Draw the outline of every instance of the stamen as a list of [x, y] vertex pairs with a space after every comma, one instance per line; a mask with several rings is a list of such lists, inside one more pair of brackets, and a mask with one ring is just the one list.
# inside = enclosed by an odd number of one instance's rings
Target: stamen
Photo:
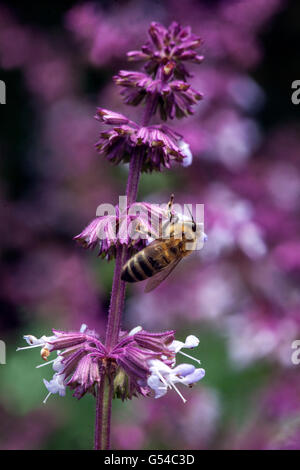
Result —
[[170, 382], [172, 386], [181, 398], [182, 399], [185, 404], [187, 400], [186, 400], [178, 389], [172, 381], [170, 381]]
[[33, 345], [24, 347], [19, 347], [15, 350], [17, 351], [29, 349], [43, 346], [40, 344], [35, 344], [37, 345]]
[[47, 404], [46, 403], [48, 399], [52, 393], [50, 391], [44, 400], [43, 399], [43, 404]]
[[51, 360], [36, 366], [36, 368], [39, 368], [50, 364], [55, 362], [57, 359], [58, 358]]
[[198, 359], [191, 356], [184, 352], [180, 351], [179, 352], [179, 353], [191, 359], [200, 364], [201, 364], [201, 361]]
[[167, 387], [168, 388], [172, 388], [165, 379], [159, 371], [160, 370], [156, 370], [157, 375], [158, 375], [161, 380]]

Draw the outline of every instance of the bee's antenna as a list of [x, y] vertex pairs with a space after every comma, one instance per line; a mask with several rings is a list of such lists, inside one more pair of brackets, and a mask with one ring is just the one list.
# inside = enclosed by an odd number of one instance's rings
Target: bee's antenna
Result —
[[170, 221], [171, 222], [173, 216], [172, 213], [172, 209], [174, 201], [174, 194], [171, 194], [169, 203], [168, 204], [168, 210]]
[[187, 206], [189, 212], [191, 216], [191, 220], [194, 222], [193, 214], [192, 213], [189, 206]]
[[172, 208], [174, 200], [174, 194], [171, 194], [169, 203], [168, 204], [168, 209], [171, 210], [172, 210]]
[[193, 231], [196, 231], [196, 224], [189, 206], [187, 206], [188, 208], [188, 210], [191, 216], [191, 219], [193, 223], [193, 228], [192, 226]]

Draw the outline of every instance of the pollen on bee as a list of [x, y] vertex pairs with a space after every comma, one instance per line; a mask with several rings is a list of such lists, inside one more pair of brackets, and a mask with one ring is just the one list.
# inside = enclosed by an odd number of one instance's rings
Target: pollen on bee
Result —
[[43, 359], [43, 360], [47, 361], [50, 354], [50, 352], [48, 348], [46, 347], [45, 347], [41, 349], [41, 356]]

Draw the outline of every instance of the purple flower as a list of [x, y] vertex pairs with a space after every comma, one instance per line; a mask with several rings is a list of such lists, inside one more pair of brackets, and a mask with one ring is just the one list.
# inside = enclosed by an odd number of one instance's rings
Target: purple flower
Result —
[[168, 117], [172, 119], [175, 117], [180, 118], [193, 114], [193, 110], [192, 106], [196, 104], [202, 98], [201, 94], [191, 87], [191, 85], [181, 80], [174, 80], [168, 83], [161, 79], [153, 79], [147, 74], [139, 72], [121, 70], [114, 78], [115, 83], [123, 88], [122, 94], [125, 102], [127, 104], [136, 106], [145, 101], [150, 96], [153, 102], [153, 113], [159, 110], [161, 118], [165, 121]]
[[167, 211], [154, 204], [136, 202], [123, 208], [111, 206], [112, 210], [110, 214], [97, 217], [78, 235], [74, 237], [84, 248], [95, 248], [99, 243], [99, 256], [105, 257], [109, 260], [116, 256], [116, 247], [119, 245], [126, 245], [134, 251], [138, 251], [145, 247], [154, 234], [158, 238], [160, 228], [163, 222], [168, 220]]
[[136, 158], [136, 152], [141, 152], [144, 157], [142, 171], [151, 171], [155, 170], [160, 171], [163, 167], [167, 168], [171, 168], [171, 163], [175, 161], [183, 163], [187, 155], [181, 150], [182, 139], [180, 135], [165, 125], [139, 126], [122, 115], [98, 107], [96, 118], [102, 122], [116, 124], [112, 130], [101, 132], [99, 141], [95, 144], [99, 153], [105, 156], [111, 161], [116, 164], [123, 162], [129, 162], [131, 158]]
[[162, 89], [162, 95], [160, 103], [159, 102], [161, 118], [166, 119], [164, 112], [172, 119], [175, 117], [180, 118], [193, 114], [192, 106], [202, 99], [202, 95], [193, 88], [188, 84], [183, 81], [178, 80], [174, 80], [165, 85]]
[[145, 61], [145, 68], [148, 73], [163, 79], [167, 79], [173, 76], [177, 79], [184, 80], [190, 75], [183, 63], [188, 61], [200, 64], [203, 60], [203, 56], [197, 54], [196, 49], [198, 49], [202, 42], [200, 38], [192, 33], [190, 27], [181, 27], [177, 22], [173, 22], [167, 29], [159, 23], [152, 22], [149, 31], [150, 40], [141, 49], [141, 51], [133, 51], [126, 53], [130, 61]]
[[116, 125], [118, 125], [127, 124], [130, 120], [121, 114], [102, 108], [98, 108], [97, 111], [96, 119], [98, 119], [107, 124]]
[[144, 101], [151, 102], [153, 116], [158, 109], [163, 120], [176, 117], [181, 118], [193, 114], [192, 106], [196, 104], [203, 96], [185, 82], [190, 75], [182, 62], [189, 61], [201, 63], [204, 58], [195, 51], [199, 46], [201, 42], [199, 37], [192, 34], [190, 28], [182, 28], [178, 23], [174, 22], [167, 28], [158, 23], [152, 22], [149, 30], [150, 42], [143, 46], [141, 51], [132, 51], [128, 53], [129, 60], [146, 60], [145, 69], [147, 73], [121, 70], [114, 78], [115, 82], [123, 88], [124, 103], [136, 106]]
[[122, 94], [124, 96], [124, 100], [126, 104], [134, 105], [135, 106], [141, 103], [147, 95], [153, 93], [156, 89], [156, 85], [161, 82], [158, 80], [154, 80], [147, 74], [142, 72], [121, 70], [117, 75], [113, 77], [115, 83], [120, 86], [124, 87]]
[[80, 399], [87, 393], [95, 394], [95, 390], [105, 375], [114, 381], [114, 396], [122, 399], [131, 398], [139, 394], [150, 395], [153, 390], [156, 398], [165, 394], [168, 388], [174, 388], [185, 401], [174, 383], [181, 383], [188, 386], [204, 377], [204, 370], [187, 364], [182, 364], [175, 367], [176, 355], [182, 347], [191, 348], [198, 345], [199, 340], [193, 336], [188, 337], [185, 343], [174, 340], [174, 331], [168, 331], [160, 333], [152, 333], [145, 331], [140, 327], [136, 327], [128, 333], [122, 332], [117, 345], [110, 349], [103, 344], [96, 332], [89, 329], [83, 324], [79, 332], [66, 332], [54, 330], [52, 336], [43, 336], [39, 339], [31, 335], [23, 336], [29, 346], [17, 350], [41, 347], [41, 356], [46, 362], [52, 351], [57, 351], [57, 358], [36, 367], [41, 367], [52, 363], [54, 374], [50, 381], [44, 379], [44, 383], [49, 393], [44, 401], [44, 404], [50, 395], [57, 393], [61, 396], [65, 396], [67, 386], [74, 391], [73, 396]]
[[[149, 387], [155, 392], [155, 398], [159, 398], [167, 393], [168, 389], [174, 389], [184, 402], [185, 404], [186, 400], [178, 389], [176, 383], [190, 386], [202, 379], [205, 375], [205, 370], [202, 368], [197, 368], [190, 364], [182, 364], [175, 366], [175, 361], [170, 365], [164, 361], [157, 359], [151, 359], [148, 363], [151, 374], [148, 378], [147, 383]], [[176, 340], [175, 339], [169, 347], [169, 349], [175, 354], [179, 353], [199, 363], [199, 360], [181, 351], [182, 348], [193, 349], [199, 345], [199, 340], [194, 335], [189, 335], [184, 343]]]

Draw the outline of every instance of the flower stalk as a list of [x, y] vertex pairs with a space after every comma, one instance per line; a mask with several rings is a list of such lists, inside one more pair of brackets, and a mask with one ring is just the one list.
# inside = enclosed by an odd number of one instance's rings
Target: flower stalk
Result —
[[102, 374], [101, 381], [97, 388], [96, 407], [95, 439], [94, 448], [96, 450], [106, 450], [110, 449], [110, 437], [111, 415], [111, 405], [113, 393], [113, 383], [106, 374]]
[[[173, 389], [185, 403], [186, 401], [176, 384], [183, 385], [190, 387], [204, 377], [205, 371], [190, 364], [181, 364], [176, 366], [176, 356], [181, 353], [182, 348], [193, 349], [199, 345], [199, 339], [192, 335], [188, 336], [184, 342], [176, 340], [173, 330], [153, 333], [146, 331], [140, 326], [135, 327], [129, 332], [121, 331], [117, 344], [109, 351], [96, 331], [90, 329], [84, 323], [78, 331], [67, 332], [53, 329], [51, 337], [43, 335], [40, 339], [30, 334], [23, 337], [29, 346], [16, 349], [21, 350], [36, 348], [40, 349], [40, 355], [44, 362], [36, 367], [52, 366], [54, 373], [52, 379], [43, 381], [48, 393], [43, 403], [46, 403], [49, 397], [56, 394], [62, 397], [66, 395], [67, 388], [73, 390], [73, 396], [80, 400], [85, 394], [90, 393], [95, 396], [97, 405], [95, 437], [95, 449], [110, 449], [111, 406], [112, 398], [129, 399], [140, 396], [150, 396], [157, 398], [164, 396], [168, 391]], [[197, 358], [187, 355], [192, 360], [199, 363]], [[56, 353], [56, 358], [49, 360], [50, 355]]]
[[[116, 258], [110, 303], [105, 344], [109, 351], [117, 344], [121, 326], [121, 321], [125, 298], [125, 291], [126, 283], [121, 280], [121, 275], [122, 269], [128, 258], [129, 251], [127, 245], [120, 245], [116, 247]], [[102, 380], [97, 392], [96, 411], [95, 440], [95, 449], [108, 450], [110, 447], [110, 426], [113, 390], [113, 381]], [[129, 205], [136, 202], [138, 187], [143, 161], [143, 155], [140, 149], [136, 148], [133, 152], [129, 167], [129, 172], [126, 189], [127, 201]], [[146, 126], [151, 120], [153, 108], [153, 100], [149, 97], [147, 102], [143, 119], [143, 126]]]
[[[142, 121], [142, 128], [148, 126], [152, 117], [156, 112], [159, 100], [163, 100], [164, 104], [161, 103], [161, 115], [164, 119], [168, 114], [173, 119], [176, 108], [178, 117], [192, 112], [191, 105], [197, 100], [185, 94], [188, 86], [183, 82], [188, 74], [183, 64], [178, 66], [178, 57], [188, 54], [185, 59], [201, 62], [194, 49], [200, 45], [200, 39], [192, 35], [189, 29], [181, 29], [178, 24], [173, 23], [168, 30], [153, 22], [148, 32], [152, 41], [152, 46], [148, 48], [146, 70], [153, 74], [152, 80], [144, 75], [145, 88], [141, 96], [145, 95], [145, 109]], [[111, 351], [118, 341], [125, 298], [125, 282], [121, 280], [122, 267], [128, 259], [130, 249], [125, 245], [116, 245], [116, 258], [105, 343], [107, 350]], [[109, 434], [113, 391], [113, 382], [106, 380], [104, 384], [101, 382], [97, 392], [97, 402], [95, 440], [95, 449], [109, 449]], [[140, 174], [142, 170], [144, 157], [142, 148], [138, 145], [132, 148], [130, 159], [129, 172], [126, 191], [128, 206], [136, 202]], [[133, 90], [132, 104], [137, 104], [141, 101], [139, 97], [140, 91], [135, 96], [137, 85], [134, 81], [137, 74], [124, 71], [122, 75], [126, 77], [125, 86], [129, 85], [130, 89]], [[173, 76], [184, 80], [175, 82], [178, 91], [182, 93], [181, 102], [182, 110], [175, 100], [171, 90], [166, 88], [168, 80], [172, 80]], [[100, 111], [101, 119], [107, 122], [117, 119], [125, 122], [126, 118], [114, 115], [107, 117], [106, 112]], [[116, 83], [120, 85], [124, 84], [124, 77], [119, 76], [115, 77]], [[163, 51], [165, 42], [170, 42], [172, 46]], [[105, 145], [101, 141], [98, 149], [102, 150]], [[161, 145], [161, 141], [151, 143], [151, 145]], [[164, 98], [170, 94], [169, 102]], [[126, 98], [129, 105], [131, 97]], [[197, 99], [202, 98], [199, 93]], [[178, 49], [176, 44], [181, 44]]]
[[[205, 371], [190, 364], [176, 365], [176, 356], [183, 348], [192, 349], [198, 346], [200, 340], [191, 334], [184, 343], [175, 339], [175, 331], [157, 332], [147, 332], [140, 325], [127, 332], [120, 329], [125, 299], [125, 282], [121, 277], [124, 266], [131, 254], [144, 248], [151, 239], [161, 236], [157, 229], [164, 219], [169, 222], [169, 213], [146, 202], [136, 203], [141, 171], [160, 171], [165, 168], [170, 168], [175, 161], [185, 166], [191, 163], [192, 158], [188, 145], [179, 134], [166, 125], [150, 124], [152, 118], [159, 112], [163, 120], [183, 117], [192, 113], [192, 106], [201, 97], [186, 81], [190, 75], [184, 64], [187, 60], [199, 63], [203, 60], [195, 51], [201, 41], [197, 36], [193, 35], [189, 27], [184, 28], [174, 22], [167, 29], [157, 23], [152, 23], [149, 30], [150, 41], [139, 51], [133, 51], [127, 56], [132, 60], [145, 60], [144, 73], [122, 71], [115, 78], [116, 84], [124, 88], [123, 95], [127, 104], [136, 105], [143, 102], [145, 106], [140, 125], [120, 113], [101, 108], [97, 109], [96, 120], [111, 127], [101, 132], [95, 148], [113, 164], [129, 163], [129, 172], [126, 187], [127, 206], [121, 208], [121, 202], [103, 215], [98, 215], [75, 239], [85, 248], [99, 247], [99, 256], [108, 259], [116, 258], [105, 339], [83, 324], [79, 331], [62, 331], [53, 329], [53, 335], [37, 338], [31, 334], [23, 336], [29, 346], [20, 349], [41, 348], [41, 358], [53, 367], [54, 374], [50, 380], [43, 379], [48, 393], [44, 402], [53, 394], [65, 396], [67, 388], [73, 390], [73, 396], [80, 399], [88, 392], [96, 396], [96, 413], [94, 446], [95, 450], [108, 450], [110, 446], [112, 399], [119, 398], [123, 400], [141, 396], [160, 398], [170, 390], [175, 391], [185, 404], [186, 400], [177, 385], [190, 387], [204, 377]], [[183, 352], [182, 354], [199, 364], [199, 360]], [[55, 358], [47, 361], [51, 353], [57, 354]], [[130, 225], [134, 232], [127, 233]]]

